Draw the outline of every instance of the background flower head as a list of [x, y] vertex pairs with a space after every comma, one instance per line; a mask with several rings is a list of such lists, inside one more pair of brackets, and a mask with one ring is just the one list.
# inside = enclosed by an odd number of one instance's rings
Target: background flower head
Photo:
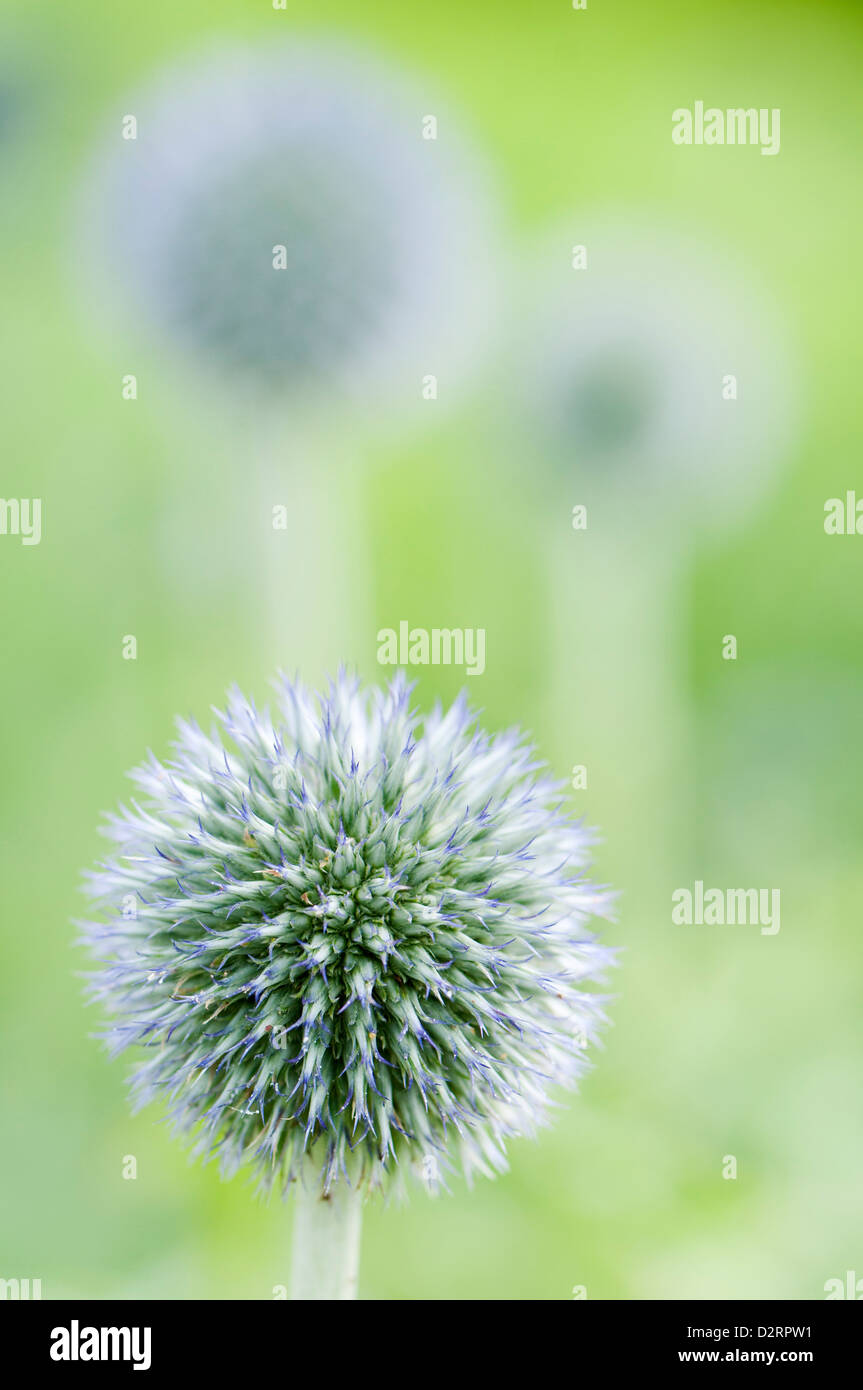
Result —
[[308, 393], [329, 413], [342, 398], [358, 405], [384, 390], [389, 408], [397, 404], [400, 385], [413, 401], [423, 372], [438, 371], [458, 379], [476, 348], [489, 310], [489, 242], [484, 167], [448, 118], [441, 141], [422, 138], [428, 91], [351, 43], [295, 38], [262, 44], [213, 43], [156, 75], [147, 86], [123, 95], [137, 124], [136, 139], [123, 140], [112, 127], [86, 186], [85, 257], [94, 263], [93, 282], [131, 307], [175, 360], [222, 390], [295, 414], [309, 408]]
[[752, 512], [775, 483], [788, 450], [798, 412], [799, 384], [784, 324], [758, 284], [708, 238], [687, 235], [675, 227], [630, 218], [574, 216], [565, 229], [558, 227], [536, 254], [534, 275], [527, 277], [518, 343], [520, 399], [535, 447], [557, 473], [596, 498], [621, 497], [676, 526], [696, 521], [703, 532], [728, 530]]

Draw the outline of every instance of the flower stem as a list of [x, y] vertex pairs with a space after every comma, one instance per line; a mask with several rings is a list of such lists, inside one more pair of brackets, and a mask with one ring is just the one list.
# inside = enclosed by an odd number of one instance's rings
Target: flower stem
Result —
[[362, 1199], [360, 1187], [337, 1183], [329, 1195], [323, 1197], [315, 1187], [298, 1182], [296, 1186], [291, 1285], [291, 1300], [296, 1301], [338, 1301], [355, 1299], [357, 1288]]

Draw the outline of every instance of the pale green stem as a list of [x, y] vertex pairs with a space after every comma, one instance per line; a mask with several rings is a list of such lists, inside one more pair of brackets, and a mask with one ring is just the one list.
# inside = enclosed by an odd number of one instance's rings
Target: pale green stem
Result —
[[694, 733], [686, 680], [686, 565], [677, 559], [681, 540], [653, 526], [640, 531], [637, 525], [602, 533], [593, 514], [585, 532], [560, 527], [547, 545], [555, 648], [548, 696], [554, 726], [568, 737], [572, 763], [588, 766], [588, 791], [575, 793], [576, 804], [587, 803], [601, 824], [617, 823], [620, 842], [633, 845], [632, 854], [648, 877], [638, 879], [642, 889], [684, 882], [691, 866], [692, 838], [696, 823]]
[[[258, 569], [257, 618], [267, 654], [266, 666], [283, 668], [292, 677], [298, 670], [312, 686], [335, 674], [341, 665], [360, 667], [376, 649], [369, 607], [370, 586], [362, 498], [364, 472], [360, 460], [339, 458], [335, 444], [310, 434], [284, 439], [276, 432], [262, 448], [256, 464], [259, 498], [257, 523], [260, 527], [255, 547]], [[271, 517], [275, 504], [287, 509], [286, 529], [273, 529]]]
[[291, 1299], [295, 1301], [340, 1301], [356, 1299], [357, 1291], [362, 1203], [362, 1193], [359, 1187], [339, 1182], [325, 1198], [316, 1187], [298, 1182], [296, 1186], [291, 1283]]

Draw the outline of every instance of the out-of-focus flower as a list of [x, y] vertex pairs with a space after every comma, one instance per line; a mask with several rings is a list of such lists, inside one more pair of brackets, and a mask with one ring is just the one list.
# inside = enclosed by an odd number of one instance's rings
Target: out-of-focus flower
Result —
[[[528, 283], [524, 314], [531, 331], [518, 333], [519, 388], [534, 455], [544, 456], [595, 494], [627, 494], [636, 518], [641, 507], [673, 523], [684, 517], [709, 528], [736, 520], [752, 507], [773, 480], [798, 414], [791, 393], [792, 374], [785, 339], [770, 310], [740, 270], [723, 257], [669, 229], [588, 221], [574, 223], [545, 248], [535, 277]], [[585, 247], [587, 266], [578, 270], [571, 265], [570, 242]]]
[[86, 252], [97, 263], [96, 279], [132, 301], [168, 349], [233, 393], [297, 412], [309, 405], [309, 394], [329, 408], [343, 397], [360, 404], [382, 397], [395, 410], [401, 392], [419, 400], [422, 374], [444, 372], [457, 381], [485, 328], [490, 294], [490, 247], [481, 167], [449, 122], [444, 122], [438, 140], [423, 139], [426, 95], [394, 71], [350, 47], [325, 41], [294, 40], [246, 47], [219, 45], [165, 72], [152, 86], [125, 98], [138, 125], [134, 141], [114, 132], [87, 194]]
[[613, 958], [591, 931], [591, 920], [609, 911], [609, 894], [585, 880], [591, 835], [563, 812], [558, 793], [519, 732], [483, 734], [463, 699], [420, 720], [403, 677], [370, 692], [341, 675], [317, 704], [304, 687], [282, 682], [274, 719], [234, 690], [212, 733], [181, 721], [174, 760], [164, 765], [152, 758], [133, 774], [144, 798], [109, 821], [117, 854], [89, 877], [100, 918], [85, 925], [85, 938], [99, 961], [91, 992], [113, 1018], [106, 1034], [112, 1051], [141, 1046], [132, 1086], [138, 1104], [163, 1098], [180, 1132], [194, 1132], [196, 1153], [218, 1157], [225, 1175], [251, 1163], [265, 1189], [287, 1186], [310, 1154], [325, 1191], [344, 1176], [374, 1188], [409, 1168], [431, 1185], [455, 1166], [487, 1173], [503, 1167], [506, 1137], [532, 1132], [546, 1115], [553, 1087], [576, 1083], [603, 1017], [603, 997], [589, 988]]

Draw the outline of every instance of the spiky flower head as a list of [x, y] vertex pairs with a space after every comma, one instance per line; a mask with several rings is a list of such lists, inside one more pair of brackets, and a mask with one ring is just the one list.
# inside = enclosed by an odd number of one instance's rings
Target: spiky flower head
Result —
[[132, 774], [144, 797], [108, 820], [117, 854], [89, 877], [101, 920], [86, 924], [86, 938], [100, 964], [90, 988], [113, 1017], [106, 1036], [114, 1053], [139, 1044], [144, 1050], [131, 1079], [138, 1105], [162, 1096], [179, 1131], [194, 1134], [195, 1153], [218, 1157], [225, 1175], [251, 1163], [265, 1189], [286, 1188], [310, 1154], [325, 1190], [342, 1178], [378, 1187], [410, 1167], [433, 1185], [460, 1163], [467, 1174], [503, 1169], [505, 1138], [531, 1132], [546, 1115], [553, 1086], [575, 1084], [603, 1016], [602, 997], [584, 986], [599, 976], [613, 954], [591, 933], [591, 918], [608, 913], [609, 895], [584, 879], [591, 836], [565, 814], [555, 785], [518, 731], [491, 736], [481, 731], [464, 698], [421, 719], [401, 674], [383, 691], [341, 675], [318, 700], [300, 685], [281, 680], [274, 715], [232, 690], [212, 732], [181, 720], [173, 759], [163, 764], [152, 757]]

